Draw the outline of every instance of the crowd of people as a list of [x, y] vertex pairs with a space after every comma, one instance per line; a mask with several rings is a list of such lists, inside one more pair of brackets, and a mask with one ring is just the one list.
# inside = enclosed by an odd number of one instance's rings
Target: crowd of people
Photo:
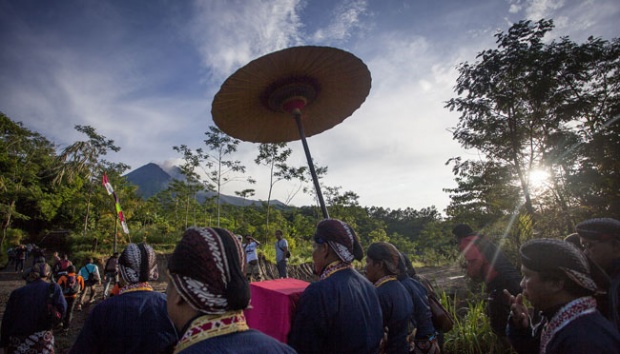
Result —
[[[434, 324], [426, 287], [417, 276], [408, 257], [389, 242], [376, 242], [363, 249], [353, 228], [343, 221], [328, 218], [318, 223], [313, 239], [312, 261], [317, 280], [308, 285], [299, 298], [286, 344], [248, 326], [243, 312], [250, 306], [250, 282], [262, 279], [256, 261], [259, 242], [249, 236], [242, 238], [223, 228], [188, 228], [169, 258], [165, 275], [167, 289], [165, 294], [154, 290], [150, 282], [160, 278], [154, 250], [148, 244], [129, 244], [120, 254], [116, 253], [104, 263], [104, 299], [92, 308], [70, 352], [75, 353], [440, 353], [442, 333]], [[484, 284], [488, 300], [487, 312], [492, 329], [505, 345], [520, 353], [572, 354], [583, 353], [620, 354], [620, 220], [606, 218], [587, 220], [576, 226], [578, 241], [541, 238], [527, 241], [519, 249], [521, 269], [517, 269], [500, 248], [465, 224], [455, 225], [453, 232], [465, 261], [467, 277]], [[88, 306], [96, 296], [95, 287], [102, 282], [98, 266], [89, 258], [79, 272], [66, 255], [54, 255], [53, 266], [37, 261], [25, 274], [26, 285], [11, 292], [0, 330], [0, 347], [6, 353], [54, 353], [54, 314], [63, 314], [59, 326], [64, 331], [70, 326], [73, 307]], [[279, 229], [274, 244], [280, 277], [285, 277], [289, 246]], [[364, 271], [357, 271], [352, 264], [365, 259]], [[84, 295], [91, 286], [89, 299]]]

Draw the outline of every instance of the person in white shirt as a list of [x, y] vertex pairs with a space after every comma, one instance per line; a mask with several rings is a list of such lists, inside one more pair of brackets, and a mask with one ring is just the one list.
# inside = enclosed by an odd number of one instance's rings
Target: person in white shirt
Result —
[[261, 244], [250, 235], [245, 235], [246, 243], [244, 248], [246, 255], [247, 264], [246, 271], [246, 276], [249, 281], [261, 281], [261, 274], [258, 262], [257, 248]]

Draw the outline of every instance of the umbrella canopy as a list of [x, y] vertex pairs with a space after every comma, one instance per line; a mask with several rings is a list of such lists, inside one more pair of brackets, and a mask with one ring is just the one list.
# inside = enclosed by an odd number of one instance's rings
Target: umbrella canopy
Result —
[[371, 77], [368, 68], [360, 59], [348, 52], [331, 47], [303, 46], [289, 48], [268, 54], [252, 61], [238, 70], [225, 81], [213, 100], [212, 114], [215, 124], [226, 134], [244, 141], [263, 143], [276, 143], [293, 141], [302, 138], [292, 114], [294, 109], [301, 109], [301, 122], [306, 136], [312, 136], [334, 127], [352, 114], [365, 100], [371, 88]]

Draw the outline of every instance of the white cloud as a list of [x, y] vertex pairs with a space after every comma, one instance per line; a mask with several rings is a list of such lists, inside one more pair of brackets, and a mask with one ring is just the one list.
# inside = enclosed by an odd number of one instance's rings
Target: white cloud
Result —
[[301, 4], [299, 0], [252, 1], [236, 0], [232, 1], [216, 0], [198, 0], [194, 2], [196, 11], [194, 17], [189, 24], [189, 30], [203, 61], [203, 65], [211, 71], [216, 81], [222, 81], [235, 70], [258, 56], [299, 43], [298, 34], [301, 24], [298, 14]]

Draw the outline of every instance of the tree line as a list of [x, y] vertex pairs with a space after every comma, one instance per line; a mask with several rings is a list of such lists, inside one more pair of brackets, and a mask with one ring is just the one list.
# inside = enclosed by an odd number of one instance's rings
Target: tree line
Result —
[[[453, 224], [463, 222], [504, 243], [509, 252], [531, 237], [562, 237], [572, 233], [576, 223], [589, 217], [620, 217], [620, 40], [589, 37], [584, 43], [575, 43], [566, 36], [552, 41], [546, 38], [554, 27], [552, 19], [536, 21], [521, 21], [496, 34], [497, 48], [481, 51], [473, 63], [463, 62], [457, 68], [459, 75], [454, 89], [455, 97], [445, 102], [445, 107], [460, 114], [457, 126], [452, 129], [453, 138], [476, 155], [476, 159], [454, 156], [446, 162], [452, 169], [457, 187], [444, 189], [451, 197], [444, 216], [433, 206], [419, 210], [359, 206], [358, 195], [339, 186], [322, 186], [330, 216], [346, 221], [358, 232], [363, 243], [388, 240], [405, 252], [426, 262], [452, 261], [457, 255], [450, 231]], [[299, 182], [296, 193], [312, 193], [306, 166], [290, 166], [287, 161], [291, 151], [286, 144], [260, 144], [254, 162], [270, 170], [269, 197], [262, 205], [233, 206], [220, 203], [219, 195], [224, 185], [232, 181], [244, 181], [243, 188], [234, 194], [249, 199], [255, 192], [253, 178], [245, 176], [245, 166], [234, 158], [239, 141], [224, 134], [215, 126], [209, 127], [202, 147], [173, 146], [183, 161], [179, 168], [185, 179], [173, 181], [167, 189], [146, 200], [140, 199], [136, 189], [121, 176], [130, 168], [125, 164], [106, 161], [106, 154], [120, 150], [113, 140], [101, 135], [92, 127], [79, 125], [74, 128], [87, 137], [60, 151], [45, 137], [0, 113], [0, 211], [3, 249], [27, 239], [36, 240], [54, 230], [69, 230], [77, 240], [96, 239], [101, 248], [109, 248], [116, 237], [122, 242], [145, 240], [164, 249], [174, 244], [187, 226], [221, 226], [239, 234], [252, 234], [262, 242], [272, 242], [275, 229], [284, 230], [297, 256], [307, 259], [310, 255], [312, 234], [321, 214], [316, 206], [274, 208], [271, 204], [272, 190], [283, 180]], [[114, 202], [101, 188], [101, 176], [105, 171], [119, 196], [131, 233], [126, 236], [119, 230]], [[199, 200], [196, 195], [203, 191], [215, 191], [216, 197]], [[329, 171], [326, 166], [316, 166], [320, 177]], [[545, 178], [537, 180], [533, 177], [542, 174]]]

